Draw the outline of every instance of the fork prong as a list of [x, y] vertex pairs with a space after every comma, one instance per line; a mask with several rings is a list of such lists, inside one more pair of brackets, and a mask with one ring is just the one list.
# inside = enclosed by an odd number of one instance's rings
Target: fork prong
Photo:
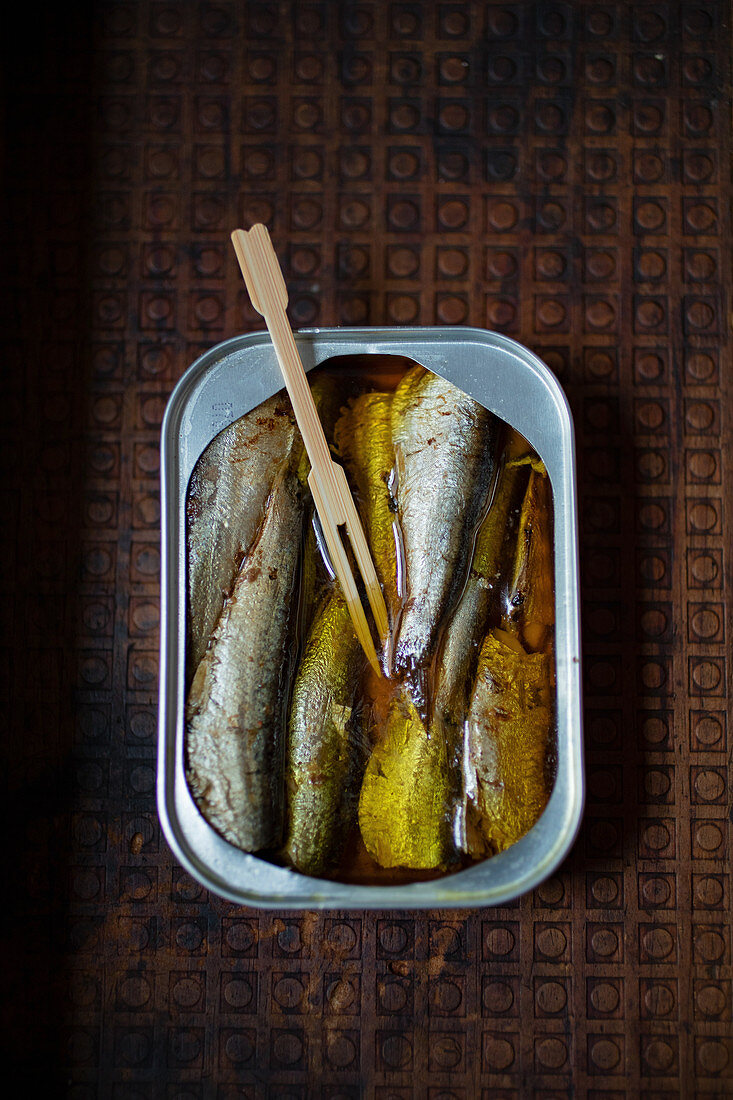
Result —
[[380, 640], [384, 643], [389, 633], [389, 626], [386, 606], [362, 524], [343, 467], [334, 462], [333, 469], [338, 485], [342, 518], [346, 528], [354, 555], [363, 580], [369, 602], [374, 618]]
[[381, 670], [372, 637], [356, 584], [352, 574], [350, 564], [337, 526], [332, 523], [328, 510], [324, 507], [318, 478], [310, 478], [309, 480], [315, 504], [321, 519], [321, 528], [336, 575], [341, 584], [357, 637], [374, 671], [381, 677]]
[[383, 594], [377, 576], [359, 517], [354, 508], [354, 513], [353, 517], [347, 514], [346, 527], [357, 564], [359, 568], [380, 639], [383, 643], [388, 634], [389, 628], [386, 606]]

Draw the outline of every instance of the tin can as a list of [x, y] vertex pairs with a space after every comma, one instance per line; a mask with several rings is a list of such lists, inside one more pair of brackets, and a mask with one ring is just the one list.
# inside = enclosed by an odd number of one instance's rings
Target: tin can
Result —
[[190, 475], [201, 453], [218, 432], [283, 388], [282, 378], [268, 333], [260, 332], [238, 337], [214, 346], [191, 365], [172, 393], [163, 421], [161, 458], [162, 498], [161, 635], [157, 801], [165, 837], [179, 861], [203, 886], [239, 904], [284, 909], [399, 909], [480, 907], [504, 903], [534, 888], [556, 868], [569, 851], [579, 826], [583, 803], [581, 687], [576, 487], [573, 427], [569, 407], [557, 379], [542, 361], [522, 345], [500, 334], [467, 327], [440, 328], [389, 328], [319, 329], [296, 332], [296, 341], [306, 372], [336, 356], [376, 354], [407, 357], [447, 379], [523, 434], [544, 462], [552, 485], [554, 522], [557, 767], [554, 787], [547, 807], [533, 828], [507, 851], [441, 879], [400, 885], [356, 885], [309, 877], [241, 851], [222, 838], [203, 818], [190, 793], [185, 774], [184, 730], [186, 611], [186, 497]]

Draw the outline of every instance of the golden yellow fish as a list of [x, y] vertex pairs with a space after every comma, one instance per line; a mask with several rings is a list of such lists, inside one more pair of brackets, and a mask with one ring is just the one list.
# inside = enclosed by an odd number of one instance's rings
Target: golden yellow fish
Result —
[[359, 824], [364, 843], [371, 856], [383, 867], [404, 867], [414, 869], [429, 869], [445, 866], [453, 854], [451, 841], [452, 791], [445, 739], [434, 732], [429, 733], [413, 704], [407, 689], [403, 687], [395, 697], [379, 742], [373, 751], [366, 768], [359, 803]]
[[392, 493], [394, 458], [391, 427], [392, 394], [373, 392], [361, 395], [351, 402], [336, 424], [334, 434], [337, 453], [344, 461], [349, 479], [356, 491], [357, 504], [378, 577], [383, 589], [390, 625], [394, 626], [400, 603], [397, 584], [399, 539], [395, 514], [396, 506]]
[[524, 836], [539, 818], [549, 798], [546, 763], [553, 718], [551, 681], [552, 659], [549, 654], [526, 652], [517, 638], [501, 630], [489, 632], [483, 645], [465, 730], [464, 773], [468, 850], [476, 859], [501, 851]]
[[356, 637], [346, 603], [339, 589], [333, 589], [324, 595], [311, 627], [294, 684], [288, 724], [286, 779], [288, 821], [285, 854], [295, 868], [307, 874], [317, 875], [326, 872], [337, 862], [349, 830], [356, 820], [356, 805], [365, 755], [358, 714], [354, 712], [355, 697], [364, 663], [361, 647]]

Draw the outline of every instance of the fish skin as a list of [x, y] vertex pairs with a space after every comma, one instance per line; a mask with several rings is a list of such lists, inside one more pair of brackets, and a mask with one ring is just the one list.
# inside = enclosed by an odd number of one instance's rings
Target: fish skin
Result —
[[[266, 502], [278, 473], [287, 467], [295, 469], [302, 484], [306, 485], [311, 466], [287, 394], [283, 389], [217, 435], [200, 457], [191, 476], [187, 499], [187, 545], [189, 612], [189, 637], [188, 668], [192, 675], [204, 654], [226, 598], [230, 592], [241, 560], [252, 544], [263, 519]], [[335, 378], [317, 371], [309, 380], [313, 397], [326, 433], [331, 432], [339, 410], [338, 389]]]
[[364, 844], [372, 858], [384, 868], [399, 867], [423, 870], [448, 866], [454, 856], [452, 841], [452, 781], [445, 740], [434, 731], [429, 733], [413, 702], [408, 688], [404, 686], [396, 695], [389, 710], [385, 726], [367, 764], [359, 801], [359, 824]]
[[538, 459], [533, 465], [522, 505], [517, 538], [517, 546], [511, 577], [503, 625], [509, 631], [518, 632], [525, 647], [532, 651], [544, 651], [551, 645], [555, 616], [554, 593], [554, 570], [552, 536], [552, 502], [550, 481], [543, 464]]
[[397, 561], [396, 504], [390, 488], [394, 465], [391, 419], [392, 393], [370, 392], [355, 398], [336, 423], [334, 435], [337, 452], [344, 462], [352, 486], [356, 489], [357, 503], [377, 574], [384, 593], [390, 626], [394, 628], [400, 605], [397, 583], [398, 565]]
[[465, 730], [464, 773], [468, 853], [478, 859], [506, 849], [529, 831], [539, 818], [549, 799], [546, 776], [546, 761], [552, 725], [552, 658], [550, 654], [525, 652], [519, 640], [499, 629], [488, 633], [482, 648]]
[[[491, 413], [452, 384], [419, 366], [408, 372], [397, 388], [392, 407], [392, 431], [395, 449], [398, 513], [403, 537], [406, 572], [406, 597], [394, 645], [393, 669], [396, 676], [409, 675], [417, 685], [433, 655], [440, 622], [452, 610], [463, 589], [475, 530], [487, 509], [494, 476], [498, 421]], [[423, 690], [417, 689], [414, 702], [424, 711]]]
[[477, 665], [480, 648], [487, 629], [489, 616], [497, 613], [504, 577], [510, 572], [515, 551], [520, 510], [529, 475], [531, 459], [527, 452], [526, 441], [512, 430], [504, 450], [504, 459], [490, 508], [477, 533], [473, 556], [465, 588], [447, 630], [436, 665], [434, 711], [449, 730], [463, 722]]
[[305, 638], [310, 630], [320, 594], [324, 587], [328, 583], [324, 564], [318, 548], [314, 525], [315, 515], [313, 505], [310, 501], [306, 506], [305, 515], [305, 529], [302, 541], [302, 558], [300, 574], [300, 586], [298, 606], [298, 620], [297, 634], [298, 638]]
[[209, 646], [196, 671], [186, 707], [187, 743], [187, 773], [191, 791], [205, 818], [229, 841], [248, 852], [278, 846], [282, 839], [284, 804], [284, 710], [289, 667], [288, 647], [291, 609], [296, 599], [304, 491], [295, 473], [286, 470], [279, 475], [269, 496], [263, 524], [236, 577], [231, 597], [226, 601]]
[[199, 457], [190, 480], [187, 501], [187, 540], [189, 623], [188, 667], [192, 675], [203, 657], [227, 596], [231, 591], [239, 563], [252, 544], [262, 523], [266, 504], [278, 471], [283, 467], [300, 437], [287, 395], [281, 391], [219, 433]]
[[355, 823], [358, 788], [363, 770], [364, 748], [359, 716], [354, 710], [355, 698], [364, 664], [364, 656], [354, 630], [346, 602], [338, 589], [334, 587], [324, 594], [308, 636], [293, 687], [288, 724], [286, 783], [288, 806], [288, 823], [284, 854], [293, 867], [308, 875], [324, 874], [337, 863], [350, 828]]

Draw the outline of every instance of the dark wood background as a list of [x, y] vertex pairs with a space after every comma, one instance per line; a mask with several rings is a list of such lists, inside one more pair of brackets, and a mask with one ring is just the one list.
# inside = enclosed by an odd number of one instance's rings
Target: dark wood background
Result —
[[[4, 297], [2, 668], [6, 716], [2, 772], [6, 823], [4, 1072], [51, 1085], [50, 1095], [121, 1097], [533, 1098], [714, 1097], [732, 1096], [729, 659], [730, 439], [729, 3], [719, 0], [644, 3], [384, 2], [100, 2], [45, 13], [26, 4], [23, 34], [6, 35]], [[162, 412], [172, 385], [202, 348], [261, 323], [248, 309], [227, 238], [231, 227], [266, 220], [287, 266], [293, 324], [469, 324], [505, 331], [537, 351], [558, 374], [571, 400], [577, 429], [583, 593], [587, 808], [579, 840], [558, 875], [508, 907], [471, 912], [279, 913], [242, 909], [208, 895], [175, 864], [162, 840], [155, 809], [159, 540], [158, 438]]]

